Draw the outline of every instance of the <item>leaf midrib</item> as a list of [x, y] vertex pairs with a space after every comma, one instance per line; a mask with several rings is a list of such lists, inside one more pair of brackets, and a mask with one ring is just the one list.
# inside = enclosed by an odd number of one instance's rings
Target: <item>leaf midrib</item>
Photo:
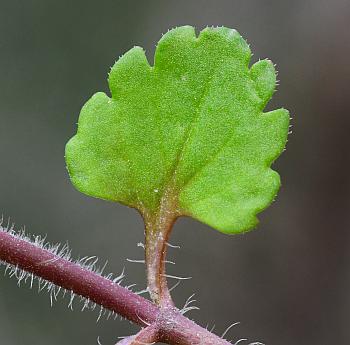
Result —
[[[227, 58], [219, 64], [213, 68], [211, 74], [210, 72], [206, 80], [205, 86], [201, 95], [200, 95], [198, 103], [196, 107], [197, 109], [196, 113], [188, 127], [186, 134], [184, 135], [184, 139], [180, 147], [179, 151], [176, 155], [175, 160], [170, 171], [168, 180], [171, 181], [167, 184], [166, 184], [162, 194], [160, 200], [170, 193], [167, 192], [171, 191], [172, 196], [175, 192], [177, 198], [185, 187], [192, 179], [197, 173], [196, 172], [179, 188], [176, 184], [176, 176], [178, 172], [178, 169], [183, 158], [186, 149], [191, 138], [193, 132], [202, 114], [202, 109], [205, 102], [210, 92], [213, 78], [218, 70], [230, 59]], [[175, 205], [177, 213], [180, 211], [179, 208], [178, 201]], [[199, 169], [201, 170], [207, 165], [205, 164]], [[222, 147], [218, 150], [221, 151]], [[177, 187], [179, 190], [175, 190]]]

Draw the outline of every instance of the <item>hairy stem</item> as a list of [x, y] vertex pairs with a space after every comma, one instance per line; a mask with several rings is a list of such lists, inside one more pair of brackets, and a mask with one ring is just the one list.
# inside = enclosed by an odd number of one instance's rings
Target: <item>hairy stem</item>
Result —
[[40, 277], [76, 294], [84, 297], [107, 309], [115, 312], [129, 320], [143, 327], [151, 325], [157, 330], [157, 340], [171, 345], [231, 345], [227, 341], [211, 333], [183, 316], [179, 310], [174, 307], [160, 307], [104, 277], [52, 253], [45, 249], [18, 237], [11, 233], [4, 231], [0, 229], [0, 260]]
[[144, 326], [145, 322], [152, 323], [157, 319], [158, 309], [154, 304], [123, 287], [100, 275], [86, 269], [75, 263], [71, 262], [53, 254], [52, 253], [33, 244], [23, 240], [6, 232], [0, 231], [0, 260], [4, 261], [51, 282], [67, 290], [72, 291], [78, 295], [88, 298], [95, 303], [119, 314], [133, 322]]

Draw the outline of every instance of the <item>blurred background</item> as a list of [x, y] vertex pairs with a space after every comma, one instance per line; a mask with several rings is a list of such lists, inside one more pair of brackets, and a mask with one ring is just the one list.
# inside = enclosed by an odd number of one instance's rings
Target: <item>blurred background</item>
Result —
[[[106, 271], [118, 273], [125, 267], [127, 276], [125, 283], [136, 283], [139, 290], [144, 288], [144, 268], [125, 259], [142, 259], [143, 251], [135, 245], [143, 239], [143, 225], [137, 213], [132, 209], [84, 196], [72, 187], [65, 168], [64, 145], [75, 132], [79, 109], [96, 90], [108, 92], [106, 80], [109, 68], [120, 55], [135, 45], [144, 46], [151, 62], [156, 42], [171, 27], [187, 24], [194, 25], [198, 31], [208, 25], [222, 25], [235, 28], [248, 40], [254, 53], [253, 62], [267, 56], [278, 66], [280, 87], [268, 109], [284, 106], [291, 111], [293, 128], [286, 151], [275, 164], [275, 169], [280, 172], [283, 184], [276, 202], [261, 215], [258, 229], [244, 235], [232, 237], [221, 234], [191, 219], [182, 219], [177, 222], [172, 238], [173, 243], [181, 245], [181, 249], [170, 249], [169, 256], [177, 265], [168, 269], [170, 274], [194, 277], [174, 290], [174, 297], [180, 307], [193, 292], [201, 309], [188, 315], [204, 326], [214, 327], [219, 335], [233, 322], [240, 321], [226, 336], [234, 342], [242, 337], [272, 345], [350, 344], [350, 216], [350, 175], [349, 134], [350, 124], [349, 65], [350, 43], [349, 31], [350, 4], [348, 0], [241, 1], [225, 0], [74, 1], [32, 0], [0, 0], [0, 211], [6, 220], [10, 217], [18, 229], [24, 225], [29, 233], [45, 235], [51, 243], [69, 241], [74, 256], [97, 255], [103, 263], [109, 261]], [[15, 280], [3, 275], [1, 267], [0, 286], [0, 343], [6, 345], [48, 344], [57, 345], [97, 344], [98, 336], [102, 345], [114, 345], [118, 336], [130, 335], [136, 328], [127, 321], [101, 320], [96, 324], [98, 312], [80, 311], [82, 305], [75, 301], [73, 312], [67, 308], [69, 300], [61, 298], [51, 309], [48, 294], [24, 287], [18, 288]]]

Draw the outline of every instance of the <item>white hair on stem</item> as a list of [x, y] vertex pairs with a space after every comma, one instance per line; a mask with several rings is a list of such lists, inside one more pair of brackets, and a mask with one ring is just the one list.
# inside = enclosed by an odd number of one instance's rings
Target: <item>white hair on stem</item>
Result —
[[183, 307], [180, 311], [182, 315], [183, 315], [188, 312], [192, 310], [198, 310], [201, 308], [194, 306], [189, 306], [193, 303], [197, 301], [194, 299], [193, 298], [195, 294], [192, 294], [186, 301]]
[[231, 329], [235, 326], [240, 324], [240, 322], [235, 322], [233, 323], [229, 326], [228, 326], [221, 336], [221, 338], [224, 338], [226, 335], [230, 330]]
[[[27, 242], [47, 251], [56, 256], [56, 257], [45, 262], [46, 263], [51, 263], [61, 259], [77, 264], [81, 267], [105, 278], [116, 284], [120, 285], [125, 277], [125, 266], [120, 274], [116, 276], [112, 273], [104, 274], [108, 261], [105, 262], [102, 266], [98, 266], [98, 258], [95, 256], [89, 256], [79, 257], [76, 261], [72, 257], [72, 252], [67, 243], [61, 244], [51, 244], [46, 241], [47, 236], [33, 235], [26, 234], [24, 227], [18, 231], [15, 231], [14, 224], [10, 222], [10, 218], [4, 225], [4, 218], [0, 217], [0, 232], [5, 232], [19, 239]], [[78, 296], [74, 293], [52, 283], [42, 278], [35, 276], [33, 273], [23, 270], [16, 265], [9, 264], [0, 260], [0, 267], [4, 265], [4, 275], [17, 279], [17, 285], [20, 286], [28, 283], [29, 287], [33, 289], [37, 283], [38, 292], [48, 291], [51, 308], [57, 300], [59, 296], [64, 297], [69, 294], [68, 308], [72, 311], [77, 297], [82, 306], [80, 311], [90, 310], [92, 311], [96, 309], [97, 304], [93, 302], [89, 299], [81, 296]], [[107, 319], [111, 317], [117, 318], [119, 315], [100, 306], [97, 322], [105, 315]], [[136, 284], [134, 284], [124, 287], [130, 290]]]

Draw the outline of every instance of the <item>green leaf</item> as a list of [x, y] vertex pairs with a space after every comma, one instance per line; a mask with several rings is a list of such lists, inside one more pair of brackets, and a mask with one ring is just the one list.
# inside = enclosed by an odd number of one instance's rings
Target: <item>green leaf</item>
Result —
[[249, 47], [236, 30], [225, 28], [205, 28], [197, 38], [193, 27], [185, 26], [171, 30], [163, 36], [156, 48], [154, 66], [150, 66], [142, 48], [134, 47], [118, 60], [112, 68], [108, 79], [112, 97], [97, 92], [82, 108], [77, 133], [66, 145], [66, 160], [71, 179], [77, 189], [91, 196], [122, 203], [138, 209], [145, 218], [156, 217], [165, 214], [174, 219], [182, 215], [194, 217], [220, 231], [228, 233], [239, 233], [250, 229], [257, 224], [256, 214], [268, 206], [276, 195], [280, 185], [279, 175], [269, 167], [284, 149], [289, 126], [289, 111], [280, 109], [264, 113], [263, 109], [274, 92], [276, 81], [276, 74], [272, 63], [268, 60], [259, 61], [249, 68], [251, 53]]

